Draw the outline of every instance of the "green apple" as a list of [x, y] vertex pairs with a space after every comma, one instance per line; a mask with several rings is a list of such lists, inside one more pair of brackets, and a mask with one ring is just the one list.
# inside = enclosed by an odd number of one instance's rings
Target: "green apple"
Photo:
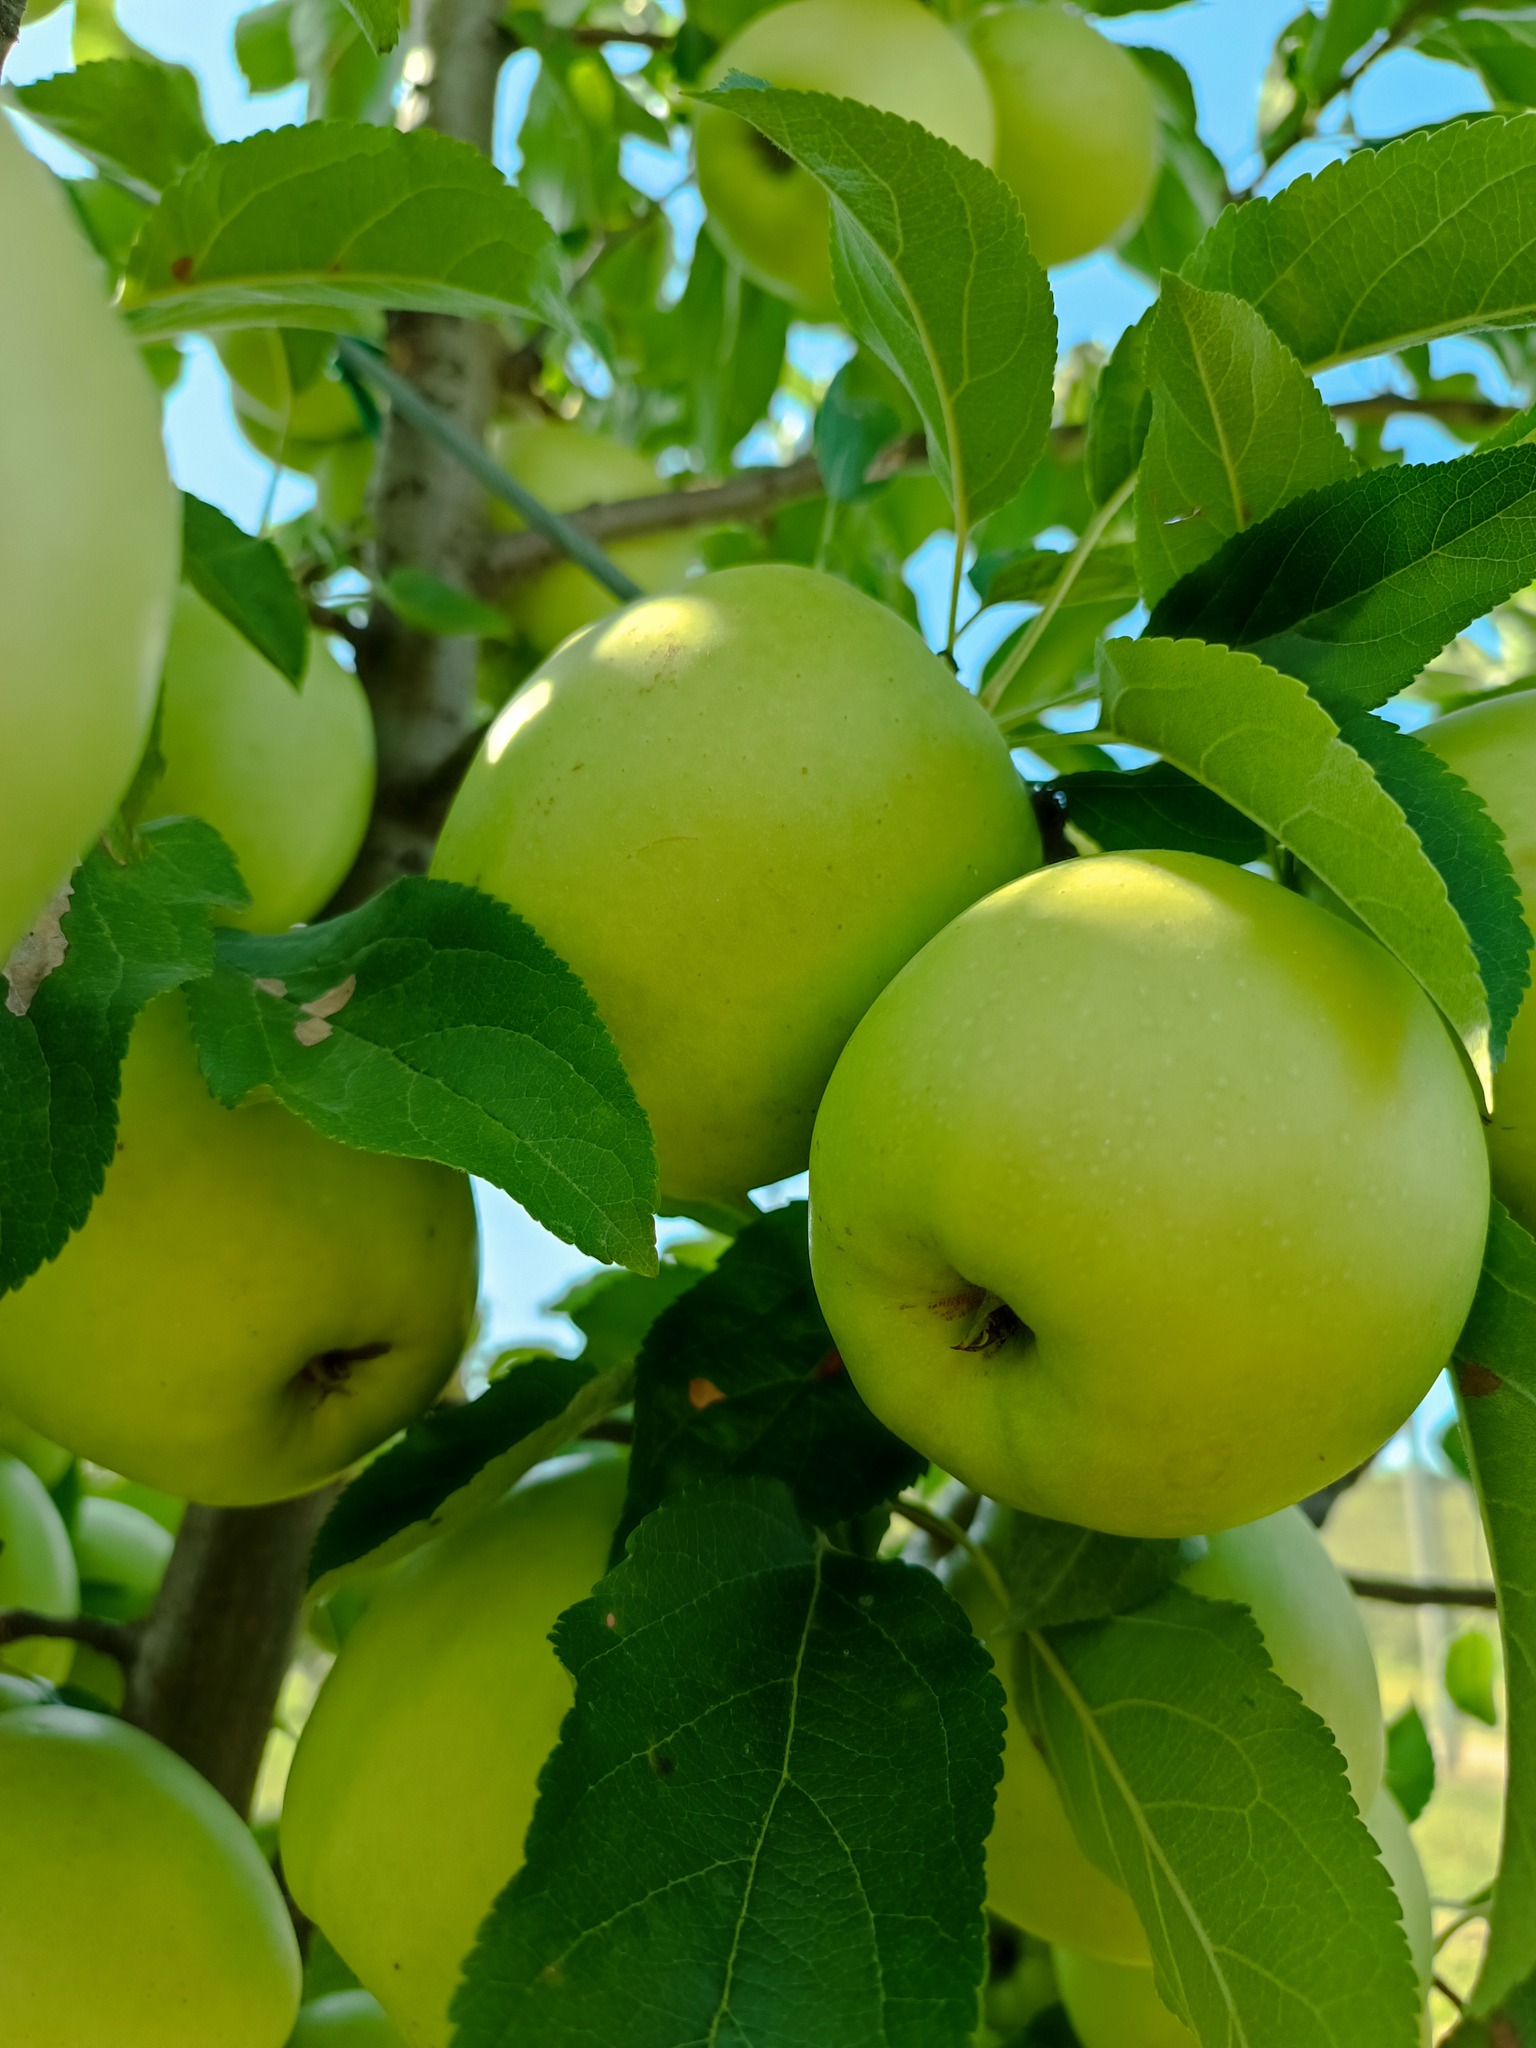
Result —
[[[1465, 708], [1431, 724], [1417, 735], [1483, 799], [1500, 830], [1520, 889], [1527, 920], [1536, 929], [1536, 690]], [[1494, 1109], [1488, 1136], [1494, 1191], [1528, 1230], [1536, 1231], [1536, 999], [1528, 991], [1511, 1033], [1505, 1058], [1496, 1075]]]
[[0, 1668], [0, 1715], [23, 1707], [31, 1707], [55, 1703], [56, 1696], [50, 1683], [25, 1676]]
[[[1292, 1507], [1253, 1524], [1196, 1541], [1181, 1575], [1185, 1586], [1205, 1597], [1249, 1607], [1277, 1673], [1328, 1725], [1344, 1758], [1354, 1796], [1364, 1809], [1381, 1787], [1385, 1740], [1374, 1660], [1354, 1598], [1306, 1515]], [[991, 1909], [1033, 1935], [1110, 1961], [1145, 1964], [1149, 1959], [1145, 1937], [1128, 1894], [1093, 1864], [1079, 1845], [1051, 1773], [1015, 1711], [1004, 1616], [980, 1568], [966, 1561], [948, 1582], [993, 1655], [1009, 1695], [1005, 1763], [988, 1850], [988, 1902]], [[1001, 1515], [982, 1538], [992, 1548], [1004, 1541], [1006, 1518]]]
[[287, 2048], [405, 2048], [404, 2040], [378, 2002], [365, 1991], [343, 1991], [304, 2005]]
[[61, 1706], [23, 1708], [0, 1716], [0, 1967], [7, 2048], [284, 2048], [299, 2004], [300, 1960], [280, 1889], [247, 1830], [216, 1792], [187, 1764], [143, 1733], [113, 1719]]
[[[833, 94], [912, 120], [983, 163], [992, 162], [995, 113], [977, 61], [943, 21], [915, 0], [792, 0], [756, 16], [715, 58], [707, 81], [714, 86], [734, 70], [778, 87]], [[704, 107], [694, 117], [698, 181], [713, 236], [751, 279], [789, 299], [812, 318], [839, 319], [830, 261], [828, 201], [821, 185], [748, 124], [722, 110]]]
[[[548, 508], [563, 514], [595, 505], [662, 494], [666, 488], [645, 456], [605, 436], [551, 420], [501, 420], [491, 430], [490, 447], [493, 457]], [[617, 601], [572, 561], [563, 561], [512, 587], [505, 602], [509, 617], [535, 653], [543, 657], [580, 628], [613, 612]], [[680, 530], [614, 543], [607, 552], [647, 594], [680, 583], [700, 562], [696, 533]], [[492, 522], [506, 529], [521, 529], [521, 519], [498, 501], [492, 501]]]
[[[51, 1617], [70, 1618], [80, 1612], [79, 1580], [67, 1530], [55, 1504], [36, 1473], [14, 1456], [0, 1454], [0, 1610], [23, 1609]], [[69, 1675], [75, 1645], [66, 1640], [28, 1638], [0, 1649], [0, 1670], [36, 1675], [59, 1684]]]
[[154, 814], [195, 814], [214, 826], [232, 847], [253, 901], [228, 920], [256, 931], [279, 931], [309, 918], [324, 905], [349, 870], [367, 828], [375, 784], [374, 732], [368, 702], [358, 678], [341, 667], [320, 635], [314, 637], [302, 689], [297, 691], [225, 619], [193, 591], [181, 590], [165, 663], [160, 742], [166, 769], [149, 797]]
[[486, 889], [526, 917], [587, 984], [652, 1122], [666, 1198], [739, 1201], [746, 1190], [803, 1169], [817, 1102], [845, 1039], [884, 984], [957, 911], [1040, 858], [1028, 794], [993, 723], [905, 622], [843, 581], [778, 563], [725, 570], [631, 607], [566, 643], [519, 691], [493, 725], [444, 826], [433, 872]]
[[85, 1611], [115, 1620], [137, 1620], [152, 1608], [174, 1547], [174, 1538], [158, 1521], [124, 1501], [86, 1495], [78, 1502], [75, 1519], [74, 1548]]
[[1487, 1158], [1474, 1093], [1438, 1013], [1400, 965], [1371, 938], [1269, 880], [1207, 857], [1158, 853], [1096, 856], [1062, 863], [995, 893], [945, 929], [872, 1006], [841, 1057], [818, 1116], [811, 1167], [812, 1275], [833, 1337], [866, 1402], [887, 1425], [977, 1491], [1020, 1508], [1118, 1534], [1180, 1536], [1256, 1520], [1354, 1468], [1404, 1422], [1445, 1364], [1476, 1289], [1487, 1223]]
[[350, 389], [327, 360], [332, 340], [315, 332], [251, 328], [226, 331], [214, 341], [230, 379], [233, 412], [244, 436], [265, 458], [315, 478], [322, 515], [334, 526], [351, 525], [362, 515], [377, 445]]
[[8, 121], [0, 123], [0, 353], [10, 397], [0, 413], [0, 965], [110, 817], [132, 779], [150, 727], [180, 552], [180, 507], [168, 477], [160, 436], [158, 399], [142, 363], [106, 300], [100, 268], [73, 219], [59, 182], [30, 154]]
[[480, 1923], [515, 1871], [536, 1798], [538, 1776], [572, 1702], [572, 1683], [547, 1639], [560, 1612], [585, 1597], [604, 1569], [625, 1486], [625, 1462], [617, 1454], [559, 1461], [526, 1481], [496, 1506], [406, 1559], [351, 1633], [317, 1700], [294, 1757], [281, 1822], [282, 1862], [293, 1895], [415, 2048], [448, 2048], [448, 2005]]
[[86, 1222], [57, 1258], [0, 1302], [0, 1399], [35, 1427], [128, 1478], [215, 1505], [251, 1504], [302, 1493], [326, 1482], [423, 1410], [458, 1361], [476, 1294], [476, 1229], [468, 1180], [435, 1164], [359, 1151], [326, 1138], [270, 1098], [227, 1111], [208, 1094], [196, 1062], [182, 996], [175, 992], [152, 1003], [136, 1023], [123, 1069], [117, 1156]]
[[52, 1443], [5, 1410], [0, 1409], [0, 1452], [18, 1457], [36, 1473], [46, 1488], [52, 1490], [61, 1482], [73, 1462], [73, 1456], [67, 1449]]
[[1426, 1879], [1406, 1817], [1391, 1792], [1384, 1786], [1364, 1814], [1365, 1824], [1371, 1832], [1400, 1903], [1405, 1932], [1423, 1998], [1422, 2027], [1423, 2048], [1429, 2048], [1433, 2038], [1428, 2001], [1436, 1962], [1432, 1903]]
[[1053, 0], [1015, 0], [983, 12], [970, 27], [971, 44], [993, 95], [997, 128], [995, 168], [1020, 202], [1034, 254], [1046, 266], [1069, 262], [1134, 231], [1149, 201], [1158, 172], [1160, 145], [1155, 99], [1148, 78], [1131, 56]]

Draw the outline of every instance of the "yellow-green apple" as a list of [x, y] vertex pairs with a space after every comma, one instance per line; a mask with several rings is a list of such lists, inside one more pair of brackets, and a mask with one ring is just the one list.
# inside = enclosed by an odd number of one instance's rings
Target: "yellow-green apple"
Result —
[[1391, 1879], [1402, 1911], [1404, 1929], [1423, 1998], [1422, 2033], [1424, 2048], [1432, 2041], [1428, 1998], [1434, 1971], [1435, 1945], [1432, 1902], [1423, 1868], [1406, 1817], [1392, 1794], [1384, 1785], [1365, 1811], [1364, 1820], [1375, 1841], [1382, 1861]]
[[[0, 1611], [22, 1609], [53, 1618], [69, 1619], [80, 1612], [79, 1580], [66, 1526], [44, 1485], [31, 1468], [13, 1456], [0, 1454]], [[75, 1646], [68, 1640], [30, 1637], [0, 1648], [0, 1669], [19, 1674], [34, 1674], [57, 1684], [68, 1676]]]
[[369, 1993], [360, 1990], [338, 1992], [304, 2005], [287, 2048], [405, 2048], [403, 2038], [381, 2006]]
[[9, 397], [0, 412], [0, 965], [110, 817], [133, 776], [151, 723], [179, 556], [179, 503], [169, 481], [160, 437], [158, 400], [150, 379], [106, 299], [100, 268], [72, 217], [61, 187], [6, 123], [0, 123], [0, 345]]
[[292, 1893], [415, 2048], [448, 2048], [448, 2005], [482, 1919], [518, 1868], [541, 1770], [573, 1700], [571, 1682], [547, 1638], [560, 1612], [585, 1597], [604, 1570], [626, 1480], [621, 1456], [561, 1460], [525, 1481], [499, 1504], [406, 1559], [349, 1635], [301, 1737], [287, 1787], [281, 1826], [283, 1865]]
[[377, 444], [363, 419], [351, 390], [326, 360], [329, 341], [309, 332], [287, 333], [274, 329], [233, 329], [215, 338], [218, 352], [231, 381], [231, 398], [236, 421], [251, 444], [270, 460], [315, 478], [321, 514], [333, 525], [348, 526], [362, 514]]
[[0, 1714], [20, 1708], [54, 1703], [57, 1698], [51, 1683], [0, 1668]]
[[[547, 507], [561, 514], [595, 505], [662, 494], [666, 488], [645, 456], [609, 437], [559, 421], [507, 419], [492, 426], [489, 449], [497, 461]], [[532, 650], [542, 658], [577, 630], [613, 611], [617, 601], [572, 561], [562, 561], [511, 587], [504, 602], [508, 615]], [[607, 549], [613, 560], [648, 594], [680, 583], [700, 562], [696, 535], [686, 529], [615, 542]], [[498, 501], [492, 501], [492, 523], [515, 531], [522, 526], [518, 516]]]
[[112, 1619], [135, 1620], [147, 1614], [154, 1603], [174, 1546], [174, 1538], [158, 1521], [124, 1501], [87, 1495], [77, 1503], [73, 1543], [84, 1611]]
[[1118, 1534], [1180, 1536], [1256, 1520], [1352, 1469], [1404, 1422], [1446, 1362], [1475, 1292], [1487, 1224], [1487, 1160], [1474, 1093], [1437, 1011], [1400, 965], [1367, 935], [1269, 880], [1201, 855], [1104, 855], [1061, 863], [999, 891], [952, 922], [877, 999], [843, 1053], [818, 1115], [811, 1169], [812, 1267], [821, 1306], [844, 1361], [873, 1412], [947, 1471], [1006, 1504]]
[[995, 168], [1019, 201], [1035, 256], [1046, 265], [1063, 264], [1118, 239], [1136, 227], [1151, 195], [1159, 164], [1159, 133], [1154, 96], [1147, 77], [1132, 57], [1054, 0], [1013, 0], [985, 11], [970, 25], [971, 44], [991, 91], [996, 113]]
[[[911, 120], [982, 162], [991, 163], [994, 143], [993, 103], [975, 58], [939, 17], [915, 0], [791, 0], [756, 16], [714, 59], [708, 83], [719, 85], [732, 70], [778, 87], [832, 94]], [[702, 107], [695, 118], [697, 175], [712, 234], [749, 277], [787, 298], [813, 319], [839, 318], [830, 262], [828, 201], [821, 184], [748, 124], [718, 108]]]
[[904, 621], [845, 583], [797, 566], [767, 565], [725, 570], [633, 606], [565, 643], [497, 717], [448, 817], [433, 871], [484, 888], [523, 915], [586, 982], [653, 1124], [665, 1197], [726, 1200], [804, 1168], [816, 1104], [845, 1039], [880, 989], [926, 940], [968, 903], [1039, 859], [1039, 841], [1027, 793], [992, 722]]
[[226, 1803], [190, 1766], [142, 1732], [107, 1717], [60, 1706], [22, 1708], [0, 1715], [0, 1967], [7, 2048], [252, 2048], [283, 2048], [299, 2006], [300, 1960], [283, 1896], [249, 1833]]
[[63, 1447], [52, 1443], [7, 1411], [0, 1409], [0, 1451], [19, 1458], [32, 1469], [50, 1491], [59, 1484], [73, 1461], [72, 1454]]
[[[1384, 1764], [1384, 1734], [1374, 1662], [1354, 1598], [1305, 1514], [1292, 1507], [1253, 1524], [1190, 1543], [1182, 1583], [1203, 1596], [1249, 1607], [1277, 1674], [1326, 1722], [1344, 1758], [1354, 1796], [1363, 1809], [1379, 1792]], [[969, 1560], [948, 1581], [993, 1656], [1009, 1696], [1005, 1761], [987, 1853], [988, 1901], [991, 1910], [1038, 1937], [1114, 1962], [1147, 1964], [1149, 1958], [1145, 1935], [1128, 1894], [1093, 1863], [1079, 1845], [1049, 1768], [1013, 1707], [1014, 1677], [1004, 1614], [981, 1569]], [[996, 1551], [1006, 1540], [1006, 1514], [995, 1514], [981, 1539]]]
[[155, 1000], [136, 1023], [123, 1069], [117, 1156], [86, 1222], [57, 1258], [0, 1303], [0, 1398], [31, 1424], [129, 1479], [212, 1504], [249, 1504], [294, 1495], [323, 1484], [423, 1410], [456, 1365], [468, 1328], [476, 1291], [476, 1229], [468, 1180], [440, 1166], [356, 1150], [324, 1137], [270, 1098], [226, 1110], [209, 1095], [198, 1068], [181, 994]]
[[315, 636], [301, 690], [296, 690], [218, 612], [188, 588], [178, 600], [165, 666], [159, 741], [166, 769], [147, 800], [154, 815], [189, 814], [203, 818], [223, 835], [239, 861], [252, 904], [227, 920], [257, 931], [279, 931], [308, 918], [323, 906], [351, 866], [367, 826], [375, 783], [374, 732], [367, 699], [356, 676], [340, 667], [322, 637]]
[[[1418, 735], [1484, 802], [1502, 833], [1520, 890], [1527, 921], [1536, 929], [1536, 691], [1532, 691], [1465, 708], [1431, 724]], [[1488, 1134], [1494, 1191], [1528, 1230], [1536, 1231], [1536, 998], [1527, 992], [1509, 1038], [1507, 1053], [1496, 1075], [1493, 1114]]]

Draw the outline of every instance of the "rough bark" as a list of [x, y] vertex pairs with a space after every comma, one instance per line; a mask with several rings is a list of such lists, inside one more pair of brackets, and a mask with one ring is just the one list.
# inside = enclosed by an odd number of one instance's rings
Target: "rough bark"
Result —
[[[331, 1495], [323, 1493], [259, 1509], [189, 1509], [155, 1610], [145, 1625], [130, 1677], [125, 1714], [194, 1764], [242, 1812], [247, 1812], [278, 1692], [292, 1652], [309, 1550]], [[422, 871], [474, 722], [474, 646], [409, 633], [381, 608], [359, 646], [359, 670], [370, 697], [379, 744], [380, 787], [365, 849], [334, 908], [364, 899], [403, 873]], [[381, 448], [375, 509], [380, 571], [408, 561], [461, 585], [474, 579], [485, 537], [483, 492], [449, 457], [400, 422], [390, 422]], [[490, 150], [497, 77], [505, 49], [496, 26], [506, 0], [432, 0], [427, 35], [435, 60], [427, 92], [430, 125]], [[496, 402], [498, 341], [490, 328], [433, 315], [393, 319], [389, 345], [395, 364], [469, 432], [482, 434]]]

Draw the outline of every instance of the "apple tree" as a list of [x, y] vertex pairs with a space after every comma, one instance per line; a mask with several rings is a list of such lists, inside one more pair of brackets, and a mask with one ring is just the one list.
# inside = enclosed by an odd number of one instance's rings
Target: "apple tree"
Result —
[[[10, 86], [0, 141], [0, 961], [0, 2006], [10, 2048], [364, 2048], [745, 2048], [1536, 2048], [1536, 997], [1528, 1000], [1536, 849], [1536, 31], [1517, 5], [1319, 0], [1281, 30], [1261, 97], [1254, 183], [1232, 190], [1180, 61], [1137, 41], [1126, 1], [557, 0], [272, 0], [237, 13], [233, 46], [250, 95], [305, 116], [219, 141], [195, 74], [141, 46], [107, 0], [74, 0], [72, 65]], [[1498, 1879], [1439, 1923], [1481, 1930], [1476, 1982], [1447, 1986], [1411, 1823], [1432, 1794], [1435, 1760], [1417, 1712], [1385, 1728], [1361, 1598], [1498, 1609], [1509, 1764]], [[1316, 1528], [1447, 1371], [1496, 1584], [1345, 1582]], [[238, 432], [313, 503], [255, 533], [170, 481], [159, 406], [191, 348], [215, 352]], [[493, 1353], [477, 1332], [476, 1179], [595, 1263], [561, 1303], [580, 1348]], [[1059, 347], [1057, 267], [1108, 249], [1146, 306], [1108, 350]], [[1410, 54], [1480, 110], [1373, 140], [1367, 111]], [[1462, 1708], [1495, 1719], [1493, 1642], [1467, 1635], [1446, 1674]], [[0, 52], [57, 4], [0, 0]], [[247, 1828], [255, 1793], [290, 1756], [278, 1822]]]

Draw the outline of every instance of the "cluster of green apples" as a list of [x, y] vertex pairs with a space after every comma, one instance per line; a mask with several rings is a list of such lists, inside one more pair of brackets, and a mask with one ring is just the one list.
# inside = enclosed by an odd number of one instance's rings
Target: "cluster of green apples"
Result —
[[[911, 121], [995, 169], [1019, 202], [1036, 256], [1047, 266], [1068, 262], [1134, 231], [1150, 196], [1158, 168], [1158, 124], [1151, 86], [1133, 58], [1055, 0], [1016, 0], [984, 9], [965, 29], [953, 28], [917, 0], [790, 0], [756, 15], [716, 56], [708, 80], [717, 85], [733, 71], [775, 86], [842, 96]], [[696, 120], [697, 170], [712, 234], [746, 274], [814, 319], [838, 318], [828, 243], [828, 205], [822, 186], [746, 123], [716, 108], [704, 108]]]

